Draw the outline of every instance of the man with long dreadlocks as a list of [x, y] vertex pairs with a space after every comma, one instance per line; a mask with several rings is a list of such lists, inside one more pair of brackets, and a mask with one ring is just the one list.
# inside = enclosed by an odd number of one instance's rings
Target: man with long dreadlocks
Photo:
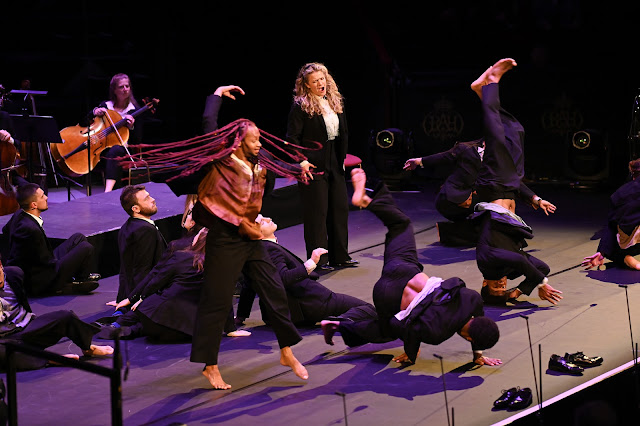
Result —
[[247, 119], [238, 119], [215, 131], [188, 140], [153, 146], [145, 155], [148, 165], [157, 166], [162, 173], [172, 169], [175, 175], [166, 181], [176, 195], [197, 193], [199, 199], [193, 208], [193, 220], [210, 230], [205, 249], [204, 282], [198, 306], [190, 360], [205, 363], [203, 374], [215, 389], [228, 389], [232, 386], [224, 381], [218, 367], [218, 354], [225, 321], [231, 308], [235, 284], [241, 272], [250, 279], [266, 308], [280, 347], [280, 364], [291, 368], [298, 377], [307, 380], [308, 371], [294, 356], [291, 347], [300, 341], [301, 337], [290, 318], [285, 290], [277, 272], [260, 242], [262, 235], [256, 218], [261, 209], [267, 170], [304, 182], [311, 178], [310, 165], [299, 166], [306, 158], [301, 152], [301, 148], [260, 130], [255, 123]]

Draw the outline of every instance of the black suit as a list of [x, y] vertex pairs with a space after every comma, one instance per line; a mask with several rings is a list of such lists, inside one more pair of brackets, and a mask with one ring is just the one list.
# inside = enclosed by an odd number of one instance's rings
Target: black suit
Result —
[[[294, 102], [289, 113], [286, 138], [290, 143], [309, 148], [315, 148], [316, 143], [321, 143], [321, 149], [309, 150], [305, 151], [309, 162], [316, 167], [315, 172], [323, 172], [307, 184], [299, 183], [303, 212], [304, 234], [307, 256], [310, 257], [313, 250], [319, 247], [328, 249], [328, 260], [330, 264], [342, 263], [350, 259], [348, 252], [348, 221], [349, 203], [344, 172], [344, 161], [346, 157], [348, 144], [348, 131], [345, 113], [338, 114], [339, 122], [339, 137], [329, 141], [324, 119], [320, 114], [310, 117]], [[320, 264], [326, 263], [327, 254], [321, 259]]]
[[14, 213], [12, 217], [3, 228], [3, 234], [8, 238], [9, 252], [6, 264], [20, 267], [25, 273], [24, 285], [28, 295], [35, 296], [50, 294], [62, 289], [64, 285], [75, 279], [84, 279], [89, 275], [94, 248], [81, 233], [76, 233], [54, 249], [46, 235], [44, 230], [32, 216], [20, 209]]
[[477, 148], [481, 146], [482, 140], [468, 142], [458, 142], [449, 150], [421, 158], [422, 164], [425, 170], [432, 171], [439, 168], [445, 168], [447, 176], [436, 197], [436, 210], [446, 218], [452, 221], [464, 219], [473, 212], [473, 201], [470, 208], [464, 208], [457, 205], [466, 200], [475, 189], [475, 185], [478, 174], [482, 166], [482, 160]]
[[375, 312], [363, 310], [345, 316], [351, 321], [340, 322], [339, 330], [347, 346], [355, 346], [367, 343], [382, 343], [394, 340], [399, 338], [403, 340], [406, 353], [414, 363], [421, 342], [434, 345], [441, 343], [451, 337], [462, 328], [467, 321], [473, 317], [484, 315], [482, 299], [477, 292], [466, 288], [465, 283], [457, 277], [444, 280], [439, 287], [417, 304], [408, 316], [400, 321], [394, 315], [401, 311], [401, 302], [403, 293], [408, 281], [424, 269], [418, 259], [413, 228], [410, 220], [397, 206], [391, 194], [383, 183], [367, 208], [379, 218], [388, 229], [385, 240], [384, 264], [381, 276], [374, 286], [373, 293]]
[[[297, 325], [312, 325], [330, 316], [339, 316], [353, 308], [368, 306], [374, 308], [371, 304], [350, 295], [334, 292], [317, 282], [318, 274], [314, 272], [308, 274], [303, 261], [297, 256], [284, 247], [273, 241], [263, 240], [261, 244], [265, 247], [280, 276], [285, 287], [292, 321]], [[243, 291], [238, 306], [238, 316], [247, 318], [256, 293], [252, 291]], [[263, 319], [266, 323], [270, 322], [266, 310], [261, 310]]]
[[[482, 87], [482, 101], [483, 117], [486, 145], [482, 168], [478, 178], [478, 192], [480, 201], [489, 202], [498, 199], [514, 199], [517, 195], [531, 204], [533, 193], [522, 181], [524, 174], [524, 129], [517, 119], [501, 107], [498, 83], [492, 83]], [[533, 239], [533, 233], [529, 226], [508, 215], [489, 211], [475, 213], [481, 230], [476, 249], [477, 264], [485, 279], [496, 280], [506, 276], [509, 280], [524, 275], [526, 279], [517, 286], [523, 293], [529, 295], [537, 285], [541, 283], [549, 271], [549, 265], [522, 250], [527, 246], [525, 239]]]
[[623, 249], [620, 245], [617, 238], [619, 230], [628, 236], [633, 235], [635, 229], [640, 223], [640, 179], [637, 178], [620, 186], [610, 197], [610, 207], [607, 220], [607, 226], [600, 240], [598, 247], [598, 251], [605, 257], [619, 266], [625, 266], [624, 259], [627, 255], [635, 256], [640, 254], [640, 244], [635, 244]]
[[521, 276], [526, 278], [517, 286], [524, 294], [529, 295], [551, 270], [546, 263], [524, 251], [527, 246], [526, 239], [534, 238], [531, 228], [507, 215], [499, 214], [492, 211], [479, 211], [472, 216], [472, 220], [477, 221], [480, 233], [476, 249], [476, 260], [479, 269], [485, 279], [498, 280], [505, 276], [509, 279], [515, 279]]
[[167, 246], [166, 242], [162, 235], [156, 226], [143, 219], [130, 217], [120, 229], [118, 233], [118, 242], [120, 257], [120, 262], [119, 285], [117, 296], [118, 302], [128, 297], [132, 292], [138, 283], [140, 283], [158, 262]]
[[[3, 340], [11, 340], [27, 344], [41, 349], [45, 349], [56, 344], [63, 338], [68, 338], [83, 350], [90, 350], [92, 338], [100, 329], [96, 326], [83, 321], [71, 310], [58, 310], [34, 316], [23, 291], [23, 272], [15, 266], [6, 266], [5, 271], [5, 285], [0, 290], [0, 296], [3, 300], [3, 308], [8, 309], [8, 314], [0, 323], [0, 335]], [[20, 353], [16, 360], [18, 370], [30, 370], [44, 367], [47, 361], [45, 360]], [[0, 367], [5, 367], [6, 363], [5, 346], [0, 344]], [[31, 317], [22, 327], [17, 327], [9, 318], [26, 318]], [[24, 317], [21, 315], [28, 312]]]

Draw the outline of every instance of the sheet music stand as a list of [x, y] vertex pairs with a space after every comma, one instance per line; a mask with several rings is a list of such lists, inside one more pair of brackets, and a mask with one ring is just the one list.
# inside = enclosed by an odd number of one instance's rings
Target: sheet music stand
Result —
[[[25, 115], [15, 114], [11, 114], [14, 125], [15, 137], [23, 143], [31, 143], [46, 144], [50, 162], [49, 166], [54, 174], [56, 185], [58, 176], [67, 181], [68, 195], [70, 201], [70, 188], [69, 183], [73, 183], [77, 186], [81, 187], [83, 186], [67, 177], [57, 173], [54, 167], [53, 160], [50, 154], [49, 143], [64, 143], [61, 138], [56, 120], [51, 116]], [[33, 182], [33, 168], [31, 154], [27, 159], [29, 177], [29, 181]]]

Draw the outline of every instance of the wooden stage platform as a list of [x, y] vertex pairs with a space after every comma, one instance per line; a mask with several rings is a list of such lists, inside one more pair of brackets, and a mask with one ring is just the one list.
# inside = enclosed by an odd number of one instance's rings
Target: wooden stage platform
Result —
[[[599, 271], [585, 271], [578, 266], [584, 257], [595, 252], [598, 242], [593, 236], [604, 225], [611, 189], [582, 190], [563, 185], [530, 185], [543, 198], [557, 204], [557, 213], [549, 217], [522, 204], [516, 210], [535, 231], [528, 250], [551, 265], [550, 284], [563, 291], [564, 298], [556, 307], [535, 297], [521, 297], [522, 303], [512, 307], [486, 307], [486, 313], [500, 324], [501, 341], [485, 355], [504, 360], [499, 367], [473, 367], [469, 343], [456, 336], [436, 347], [423, 344], [416, 365], [399, 365], [390, 360], [403, 351], [401, 341], [348, 349], [337, 334], [335, 347], [326, 345], [319, 327], [301, 328], [304, 340], [293, 348], [298, 359], [305, 364], [311, 377], [305, 382], [279, 364], [278, 345], [272, 332], [261, 320], [257, 302], [247, 324], [251, 337], [223, 338], [219, 363], [224, 379], [234, 387], [228, 391], [212, 391], [201, 373], [202, 365], [189, 362], [190, 344], [158, 344], [143, 338], [122, 342], [122, 353], [128, 373], [122, 385], [122, 417], [125, 425], [289, 424], [294, 425], [465, 425], [540, 424], [570, 424], [598, 398], [620, 415], [637, 412], [637, 389], [627, 384], [586, 396], [586, 389], [595, 389], [616, 375], [628, 374], [633, 366], [633, 347], [640, 322], [640, 273], [607, 267]], [[18, 373], [18, 424], [31, 425], [72, 424], [76, 426], [111, 424], [109, 380], [63, 366]], [[395, 199], [414, 222], [419, 255], [427, 274], [446, 278], [458, 275], [470, 288], [480, 290], [482, 279], [476, 265], [474, 248], [449, 248], [439, 244], [435, 223], [441, 219], [432, 204], [437, 185], [426, 182], [413, 192], [394, 192]], [[335, 271], [321, 277], [321, 282], [331, 289], [371, 301], [371, 290], [381, 271], [385, 230], [369, 211], [353, 209], [350, 213], [350, 252], [360, 263], [359, 267]], [[78, 230], [91, 236], [113, 233], [126, 219], [114, 192], [55, 204], [44, 215], [45, 227], [51, 238], [63, 238]], [[112, 313], [105, 303], [116, 298], [117, 276], [105, 276], [94, 294], [36, 299], [31, 303], [36, 314], [58, 309], [71, 309], [88, 322]], [[550, 355], [578, 351], [605, 358], [602, 366], [585, 370], [582, 376], [569, 376], [547, 370]], [[170, 219], [182, 213], [184, 200], [174, 196], [163, 184], [149, 184], [149, 192], [157, 199], [159, 220], [169, 227], [180, 226]], [[531, 387], [534, 391], [533, 404], [527, 409], [513, 412], [493, 410], [492, 402], [510, 387]], [[280, 242], [301, 257], [305, 255], [301, 226], [294, 218], [273, 215], [275, 220], [292, 223], [276, 232]], [[56, 354], [77, 351], [67, 340], [51, 348]], [[110, 367], [111, 358], [87, 362]], [[534, 390], [542, 386], [542, 410]], [[632, 401], [616, 397], [617, 390]]]

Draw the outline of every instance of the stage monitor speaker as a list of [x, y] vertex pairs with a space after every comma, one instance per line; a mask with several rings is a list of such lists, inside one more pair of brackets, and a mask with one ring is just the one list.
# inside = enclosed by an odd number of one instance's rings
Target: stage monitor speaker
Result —
[[411, 134], [407, 135], [400, 129], [392, 128], [379, 131], [378, 133], [371, 132], [372, 139], [371, 144], [372, 148], [373, 162], [377, 170], [383, 176], [391, 176], [402, 175], [404, 163], [410, 156], [412, 152], [412, 141]]
[[594, 183], [606, 180], [609, 176], [610, 151], [608, 142], [605, 134], [597, 130], [591, 129], [582, 129], [571, 134], [567, 149], [567, 156], [565, 164], [565, 174], [567, 178], [579, 181], [586, 183], [590, 182]]

